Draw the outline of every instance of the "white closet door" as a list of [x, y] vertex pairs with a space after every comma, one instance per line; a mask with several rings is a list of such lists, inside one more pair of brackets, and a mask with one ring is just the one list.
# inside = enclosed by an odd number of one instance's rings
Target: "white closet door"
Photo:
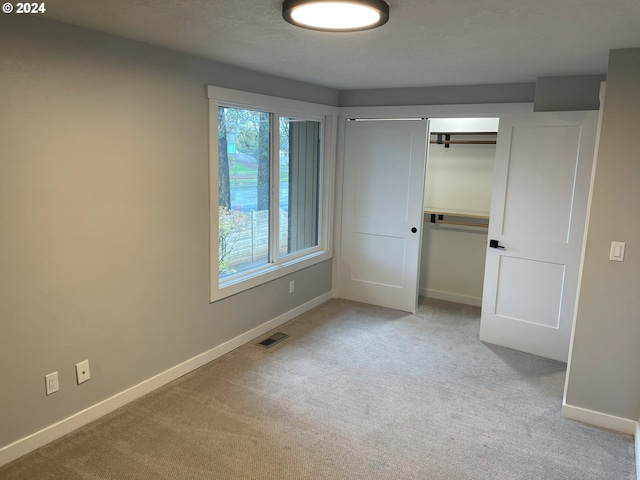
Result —
[[489, 238], [500, 244], [487, 248], [482, 308], [480, 340], [562, 361], [567, 362], [577, 289], [597, 125], [597, 112], [565, 112], [561, 113], [538, 113], [504, 117], [500, 119], [489, 230]]
[[373, 121], [348, 121], [346, 126], [345, 145], [343, 207], [340, 276], [340, 297], [415, 313], [417, 303], [420, 250], [423, 219], [423, 194], [426, 158], [427, 120], [377, 120]]

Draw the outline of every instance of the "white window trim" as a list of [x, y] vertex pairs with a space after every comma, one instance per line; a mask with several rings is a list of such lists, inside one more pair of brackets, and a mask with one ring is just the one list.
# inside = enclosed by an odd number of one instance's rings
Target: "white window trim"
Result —
[[[333, 205], [337, 131], [339, 108], [331, 106], [312, 103], [212, 86], [208, 86], [207, 93], [209, 100], [209, 128], [210, 214], [210, 301], [214, 302], [332, 258], [333, 254]], [[218, 107], [220, 105], [260, 110], [284, 116], [323, 120], [323, 139], [320, 184], [321, 198], [319, 216], [320, 231], [318, 241], [318, 246], [285, 259], [278, 263], [271, 263], [231, 276], [221, 284], [219, 276], [218, 253], [219, 249], [218, 230]]]

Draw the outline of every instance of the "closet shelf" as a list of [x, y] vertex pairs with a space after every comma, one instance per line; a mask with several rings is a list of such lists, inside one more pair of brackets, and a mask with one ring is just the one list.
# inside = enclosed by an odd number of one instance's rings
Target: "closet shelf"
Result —
[[[484, 223], [469, 221], [469, 219], [476, 220], [489, 220], [489, 216], [480, 214], [459, 212], [434, 211], [428, 210], [424, 210], [424, 220], [437, 224], [464, 226], [483, 228], [488, 228], [488, 223]], [[453, 217], [455, 220], [448, 220], [444, 217]]]
[[429, 144], [444, 144], [446, 149], [450, 144], [482, 145], [495, 145], [497, 140], [479, 140], [469, 139], [451, 140], [451, 135], [478, 136], [496, 136], [497, 132], [430, 132], [430, 135], [434, 135], [438, 138], [435, 140], [430, 140]]

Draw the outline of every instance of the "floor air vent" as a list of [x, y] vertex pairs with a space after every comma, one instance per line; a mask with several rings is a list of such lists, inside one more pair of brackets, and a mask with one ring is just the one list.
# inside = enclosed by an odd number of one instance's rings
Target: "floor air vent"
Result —
[[269, 348], [282, 341], [289, 337], [288, 335], [280, 332], [278, 332], [274, 334], [258, 343], [257, 344], [257, 345], [262, 346], [266, 348]]

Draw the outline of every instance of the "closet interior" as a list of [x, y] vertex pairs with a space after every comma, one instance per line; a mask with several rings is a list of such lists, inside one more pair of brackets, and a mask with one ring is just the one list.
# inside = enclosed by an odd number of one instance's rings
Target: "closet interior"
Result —
[[424, 196], [424, 221], [420, 275], [420, 295], [424, 296], [473, 305], [481, 306], [489, 218], [498, 126], [498, 118], [443, 118], [429, 120], [429, 139]]

